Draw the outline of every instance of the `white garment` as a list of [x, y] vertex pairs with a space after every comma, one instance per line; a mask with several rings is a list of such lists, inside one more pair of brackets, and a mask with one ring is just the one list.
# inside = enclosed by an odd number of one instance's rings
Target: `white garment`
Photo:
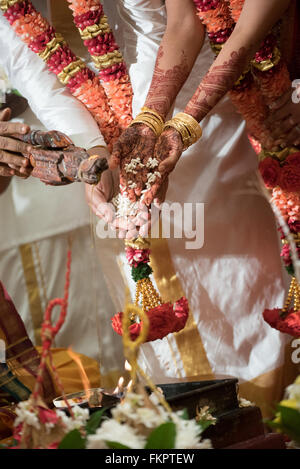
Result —
[[[238, 377], [242, 381], [248, 381], [283, 365], [285, 344], [289, 338], [270, 328], [263, 320], [262, 313], [265, 307], [282, 306], [284, 294], [284, 285], [274, 218], [268, 203], [257, 189], [256, 169], [257, 159], [247, 139], [244, 122], [226, 96], [202, 122], [203, 136], [199, 142], [184, 153], [170, 179], [167, 200], [171, 202], [205, 202], [205, 246], [198, 251], [185, 249], [185, 240], [170, 238], [168, 242], [174, 267], [190, 305], [212, 371], [217, 375], [229, 375]], [[159, 0], [119, 0], [118, 5], [121, 19], [118, 34], [123, 36], [126, 55], [134, 90], [134, 113], [143, 105], [148, 90], [160, 40], [165, 29], [166, 16], [164, 2]], [[142, 348], [141, 361], [146, 372], [157, 382], [173, 381], [177, 378], [186, 376], [183, 360], [174, 336], [170, 334], [167, 338], [146, 344]], [[122, 248], [114, 241], [107, 241], [105, 274], [109, 280], [113, 298], [120, 308], [123, 303], [123, 291], [115, 285], [123, 279], [115, 275], [117, 265], [113, 258], [117, 256], [127, 277], [125, 281], [134, 290]], [[175, 111], [182, 111], [196, 89], [202, 76], [207, 72], [213, 60], [213, 55], [206, 41], [190, 76], [176, 100]], [[200, 357], [192, 356], [195, 364]]]
[[[43, 60], [28, 48], [16, 35], [6, 19], [1, 12], [0, 17], [0, 61], [6, 72], [13, 87], [17, 89], [28, 100], [30, 108], [17, 120], [26, 122], [34, 129], [58, 130], [68, 135], [76, 145], [86, 148], [105, 144], [96, 122], [84, 106], [72, 96], [68, 90], [60, 84], [55, 75], [49, 72]], [[9, 220], [9, 223], [1, 222], [0, 229], [0, 251], [27, 242], [71, 230], [89, 223], [89, 210], [85, 202], [83, 184], [76, 183], [66, 186], [55, 188], [48, 186], [33, 178], [29, 182], [14, 177], [12, 183], [6, 193], [0, 199], [1, 220]]]
[[[124, 362], [120, 338], [115, 336], [110, 325], [110, 320], [115, 310], [107, 290], [99, 261], [95, 261], [95, 252], [92, 245], [90, 225], [90, 212], [85, 200], [84, 183], [74, 183], [67, 186], [56, 187], [48, 186], [33, 177], [25, 180], [15, 177], [4, 194], [0, 195], [0, 277], [13, 299], [31, 338], [35, 342], [38, 338], [38, 331], [47, 302], [46, 298], [62, 297], [64, 288], [67, 247], [66, 239], [69, 234], [74, 240], [72, 248], [73, 258], [71, 270], [70, 298], [67, 319], [56, 340], [56, 346], [65, 347], [71, 346], [77, 351], [99, 360], [102, 373], [106, 374], [121, 368]], [[97, 124], [86, 108], [61, 85], [55, 75], [49, 72], [43, 60], [33, 52], [18, 38], [5, 18], [0, 13], [0, 62], [6, 71], [11, 83], [28, 101], [30, 106], [17, 120], [30, 125], [32, 129], [49, 130], [56, 129], [68, 135], [76, 145], [86, 148], [105, 144]], [[29, 263], [20, 254], [25, 250], [30, 253]], [[97, 329], [101, 326], [100, 340]], [[55, 311], [53, 320], [58, 317]]]

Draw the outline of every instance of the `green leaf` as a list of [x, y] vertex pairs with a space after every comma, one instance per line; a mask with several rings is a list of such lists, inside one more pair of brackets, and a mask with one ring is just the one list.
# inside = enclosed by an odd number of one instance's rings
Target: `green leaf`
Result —
[[133, 449], [125, 445], [123, 445], [117, 442], [109, 441], [105, 441], [106, 445], [111, 449]]
[[62, 440], [58, 448], [59, 449], [85, 449], [85, 441], [82, 436], [78, 429], [74, 429], [74, 430], [68, 433]]
[[149, 264], [140, 264], [140, 265], [136, 267], [132, 267], [131, 274], [134, 281], [136, 282], [141, 279], [149, 277], [153, 271]]
[[183, 409], [180, 415], [180, 418], [183, 420], [189, 420], [189, 417], [187, 409], [185, 409], [187, 408]]
[[151, 432], [147, 440], [146, 444], [145, 449], [174, 449], [175, 445], [176, 431], [176, 426], [174, 422], [168, 422], [161, 425]]
[[97, 429], [98, 429], [103, 418], [103, 416], [104, 412], [108, 409], [104, 408], [92, 414], [86, 425], [86, 432], [88, 435], [95, 434]]
[[293, 265], [292, 264], [288, 266], [285, 266], [286, 270], [288, 273], [288, 274], [293, 276], [295, 273]]
[[22, 94], [16, 89], [12, 89], [11, 92], [12, 93], [18, 96], [21, 96], [22, 98]]
[[278, 405], [278, 409], [281, 415], [281, 419], [283, 427], [285, 427], [290, 432], [291, 432], [299, 438], [300, 436], [300, 413], [297, 409], [293, 409], [289, 407]]
[[201, 433], [203, 432], [217, 421], [205, 420], [204, 418], [203, 420], [199, 420], [197, 423], [198, 425], [201, 429]]

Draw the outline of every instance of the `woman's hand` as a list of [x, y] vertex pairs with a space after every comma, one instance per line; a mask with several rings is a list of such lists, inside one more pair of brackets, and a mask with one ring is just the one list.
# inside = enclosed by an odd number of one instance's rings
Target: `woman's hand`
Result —
[[29, 176], [32, 169], [29, 160], [22, 155], [26, 153], [32, 148], [27, 144], [15, 139], [9, 137], [11, 134], [18, 133], [25, 134], [30, 130], [29, 126], [19, 123], [13, 123], [7, 122], [10, 118], [11, 113], [9, 108], [0, 111], [0, 176], [10, 177], [15, 175], [26, 179]]
[[157, 138], [153, 131], [147, 126], [143, 124], [134, 124], [126, 129], [114, 146], [109, 166], [112, 170], [120, 166], [120, 186], [124, 187], [130, 200], [134, 202], [140, 197], [142, 192], [147, 186], [148, 179], [150, 174], [156, 169], [149, 167], [149, 159], [153, 157], [156, 142]]
[[181, 136], [178, 131], [172, 128], [168, 128], [162, 132], [155, 146], [154, 157], [158, 162], [158, 171], [161, 177], [157, 177], [149, 190], [145, 193], [144, 200], [149, 207], [155, 197], [159, 203], [163, 202], [165, 197], [168, 185], [168, 176], [174, 169], [183, 151], [183, 144]]
[[[276, 145], [300, 145], [300, 104], [298, 99], [296, 103], [292, 98], [296, 90], [291, 90], [286, 93], [278, 100], [270, 106], [271, 109], [270, 116], [267, 121], [268, 126], [271, 132], [272, 137], [276, 140]], [[299, 86], [298, 91], [300, 98], [300, 88]]]

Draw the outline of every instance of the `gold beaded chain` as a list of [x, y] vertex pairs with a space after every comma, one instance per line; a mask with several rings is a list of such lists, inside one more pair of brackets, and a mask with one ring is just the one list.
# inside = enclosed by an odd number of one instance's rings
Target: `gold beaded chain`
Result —
[[150, 279], [151, 278], [144, 278], [138, 281], [136, 287], [136, 291], [135, 304], [138, 305], [140, 297], [141, 296], [142, 309], [147, 312], [151, 309], [156, 307], [162, 304], [162, 300], [160, 296], [154, 287]]
[[282, 310], [281, 316], [283, 316], [287, 313], [288, 309], [292, 302], [294, 303], [294, 309], [295, 311], [299, 311], [300, 307], [300, 286], [296, 278], [297, 277], [292, 277], [291, 283], [289, 289], [287, 297], [283, 307]]

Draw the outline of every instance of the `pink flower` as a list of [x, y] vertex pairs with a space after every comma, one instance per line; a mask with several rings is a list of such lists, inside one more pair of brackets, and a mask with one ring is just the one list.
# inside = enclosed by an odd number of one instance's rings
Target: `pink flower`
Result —
[[60, 418], [56, 413], [55, 411], [50, 409], [41, 407], [39, 405], [38, 409], [39, 413], [39, 419], [43, 424], [50, 423], [56, 424], [59, 422]]
[[139, 264], [144, 263], [148, 263], [149, 261], [150, 250], [148, 249], [135, 249], [131, 247], [127, 247], [126, 250], [126, 257], [130, 266], [137, 267]]
[[294, 221], [289, 221], [288, 224], [291, 232], [295, 234], [299, 232], [300, 232], [300, 221], [296, 221], [298, 220]]

